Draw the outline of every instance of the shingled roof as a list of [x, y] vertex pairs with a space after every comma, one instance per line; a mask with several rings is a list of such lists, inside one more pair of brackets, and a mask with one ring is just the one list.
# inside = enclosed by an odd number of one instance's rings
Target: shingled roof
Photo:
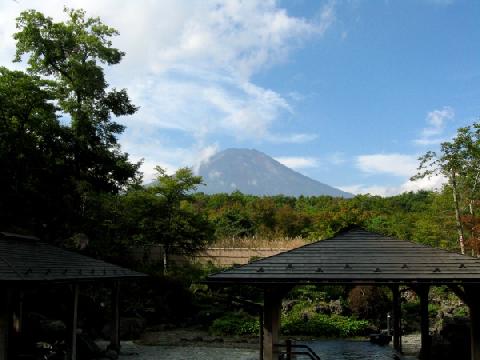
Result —
[[480, 283], [480, 259], [436, 248], [373, 233], [354, 226], [328, 239], [319, 241], [238, 267], [209, 276], [207, 282], [211, 284], [290, 284], [313, 283], [375, 283], [379, 284], [402, 283], [426, 283], [445, 284], [461, 282]]
[[73, 252], [62, 249], [40, 241], [33, 237], [7, 233], [0, 233], [0, 282], [31, 281], [75, 281], [130, 278], [147, 276], [145, 275], [122, 267]]

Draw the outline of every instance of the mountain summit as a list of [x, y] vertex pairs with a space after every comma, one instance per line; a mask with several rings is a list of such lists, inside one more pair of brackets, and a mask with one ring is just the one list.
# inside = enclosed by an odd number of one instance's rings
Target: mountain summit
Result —
[[327, 195], [339, 197], [352, 197], [353, 195], [305, 176], [287, 167], [264, 153], [251, 149], [227, 149], [216, 154], [200, 165], [198, 174], [202, 176], [206, 186], [201, 186], [197, 189], [208, 194], [219, 193], [229, 193], [238, 190], [245, 194], [258, 195], [276, 195], [280, 194], [292, 196], [298, 196], [302, 195], [309, 196]]

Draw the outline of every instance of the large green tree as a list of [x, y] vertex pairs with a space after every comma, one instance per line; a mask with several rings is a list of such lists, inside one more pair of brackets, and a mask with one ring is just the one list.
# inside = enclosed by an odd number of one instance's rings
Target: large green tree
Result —
[[60, 125], [56, 115], [56, 108], [53, 104], [54, 95], [51, 82], [17, 71], [11, 71], [1, 66], [0, 71], [0, 169], [0, 224], [3, 229], [19, 230], [24, 229], [35, 232], [44, 231], [46, 227], [56, 222], [63, 223], [64, 208], [69, 205], [68, 161], [70, 134], [69, 129]]
[[144, 246], [148, 249], [149, 245], [162, 245], [164, 252], [164, 271], [168, 269], [168, 257], [171, 253], [190, 254], [203, 248], [213, 237], [213, 228], [207, 217], [206, 211], [195, 206], [193, 193], [201, 182], [201, 177], [194, 175], [189, 168], [181, 168], [171, 175], [167, 174], [162, 168], [157, 167], [157, 175], [155, 183], [146, 187], [138, 187], [120, 195], [103, 197], [102, 199], [91, 199], [92, 205], [88, 207], [88, 217], [92, 225], [97, 223], [97, 228], [104, 236], [104, 241], [114, 241], [110, 244], [106, 244], [106, 248], [111, 248], [117, 245], [126, 244]]
[[[458, 237], [458, 242], [461, 253], [465, 254], [465, 230], [464, 221], [465, 208], [467, 208], [471, 223], [474, 222], [475, 214], [474, 205], [478, 196], [478, 187], [480, 172], [480, 124], [475, 123], [470, 126], [459, 128], [455, 137], [450, 141], [443, 142], [440, 147], [440, 152], [429, 151], [420, 158], [419, 172], [411, 179], [414, 180], [432, 176], [443, 176], [448, 180], [447, 186], [451, 191], [455, 216], [455, 220]], [[471, 240], [474, 240], [475, 234], [475, 224], [471, 224]], [[472, 249], [477, 246], [472, 246]]]
[[112, 46], [111, 39], [118, 32], [104, 24], [97, 18], [86, 17], [84, 10], [65, 10], [68, 19], [64, 22], [55, 22], [38, 11], [32, 10], [21, 13], [17, 20], [17, 33], [13, 36], [17, 42], [16, 61], [28, 61], [27, 72], [13, 71], [0, 67], [0, 165], [2, 169], [0, 176], [0, 226], [4, 229], [12, 229], [32, 233], [53, 239], [61, 239], [77, 232], [95, 233], [87, 216], [89, 200], [102, 198], [102, 194], [117, 194], [132, 185], [138, 185], [141, 178], [138, 172], [139, 163], [130, 163], [127, 154], [121, 151], [117, 138], [125, 128], [116, 122], [116, 117], [134, 114], [137, 109], [131, 102], [125, 89], [119, 90], [109, 87], [104, 74], [104, 67], [120, 63], [124, 54]]
[[99, 18], [88, 18], [83, 10], [66, 9], [67, 20], [63, 22], [55, 22], [50, 18], [35, 10], [24, 11], [17, 19], [18, 32], [13, 35], [17, 46], [15, 61], [21, 61], [26, 54], [28, 65], [28, 73], [51, 79], [59, 109], [71, 118], [71, 127], [73, 135], [73, 163], [79, 192], [98, 191], [117, 191], [136, 179], [139, 164], [129, 163], [127, 155], [121, 151], [116, 137], [124, 131], [124, 127], [113, 120], [112, 115], [116, 117], [135, 113], [137, 109], [131, 102], [125, 89], [110, 89], [105, 77], [103, 67], [120, 63], [124, 53], [112, 46], [111, 38], [119, 33], [116, 30], [102, 23]]

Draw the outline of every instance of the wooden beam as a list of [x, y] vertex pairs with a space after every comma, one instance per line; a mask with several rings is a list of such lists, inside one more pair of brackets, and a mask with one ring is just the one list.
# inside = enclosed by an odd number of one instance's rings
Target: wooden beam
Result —
[[393, 306], [393, 346], [395, 350], [401, 353], [402, 352], [401, 335], [401, 301], [399, 289], [399, 284], [391, 285], [391, 289], [393, 297], [392, 308]]
[[120, 284], [118, 280], [115, 280], [112, 285], [111, 295], [112, 317], [112, 321], [111, 342], [109, 348], [114, 350], [119, 353], [120, 349]]

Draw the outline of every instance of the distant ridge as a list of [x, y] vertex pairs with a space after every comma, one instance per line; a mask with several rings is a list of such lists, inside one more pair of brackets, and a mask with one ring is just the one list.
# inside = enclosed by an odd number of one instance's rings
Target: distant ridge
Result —
[[202, 191], [208, 194], [221, 193], [230, 193], [237, 190], [247, 194], [263, 196], [264, 195], [277, 195], [281, 194], [291, 196], [316, 196], [325, 195], [348, 198], [354, 195], [312, 179], [289, 168], [262, 152], [252, 149], [236, 149], [232, 148], [219, 152], [200, 165], [198, 174], [202, 176], [206, 186], [199, 187], [197, 191]]

